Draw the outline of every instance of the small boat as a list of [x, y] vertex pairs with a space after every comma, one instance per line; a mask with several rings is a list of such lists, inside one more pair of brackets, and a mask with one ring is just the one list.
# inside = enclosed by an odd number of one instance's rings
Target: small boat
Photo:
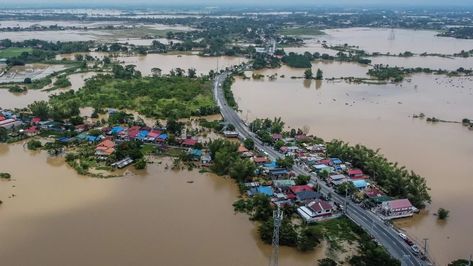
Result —
[[190, 180], [191, 181], [187, 181], [187, 183], [194, 183], [194, 181]]

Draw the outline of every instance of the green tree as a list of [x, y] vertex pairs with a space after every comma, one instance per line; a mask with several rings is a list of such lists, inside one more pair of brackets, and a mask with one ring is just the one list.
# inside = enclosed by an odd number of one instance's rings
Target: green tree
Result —
[[323, 258], [325, 259], [318, 260], [318, 266], [336, 266], [339, 264], [333, 260], [329, 258]]
[[243, 143], [246, 149], [247, 148], [249, 150], [253, 150], [255, 145], [255, 144], [253, 140], [254, 139], [248, 138], [246, 138]]
[[322, 80], [323, 78], [323, 71], [320, 69], [318, 69], [316, 73], [316, 78], [314, 79], [318, 80]]
[[305, 226], [300, 231], [297, 241], [297, 249], [301, 251], [309, 251], [314, 250], [315, 247], [321, 242], [322, 236], [322, 235], [315, 227]]
[[437, 212], [438, 218], [438, 219], [443, 220], [447, 219], [449, 215], [449, 211], [443, 208], [439, 208]]
[[287, 156], [283, 158], [278, 158], [276, 161], [277, 165], [282, 168], [291, 169], [294, 164], [294, 158], [290, 156]]
[[36, 101], [29, 105], [28, 106], [28, 107], [34, 116], [40, 117], [43, 120], [47, 119], [49, 115], [50, 109], [50, 108], [47, 102], [45, 101]]
[[28, 141], [27, 144], [27, 148], [30, 150], [36, 150], [42, 147], [42, 143], [40, 141], [36, 140], [33, 139], [33, 140]]
[[8, 139], [8, 130], [6, 128], [2, 127], [0, 127], [0, 142], [6, 142]]
[[306, 70], [305, 69], [304, 75], [305, 79], [312, 79], [313, 77], [313, 73], [311, 68], [310, 68]]
[[470, 265], [470, 261], [463, 259], [460, 259], [453, 261], [448, 264], [448, 266], [466, 266]]
[[347, 192], [349, 196], [350, 195], [357, 191], [357, 190], [353, 183], [351, 182], [346, 182], [341, 184], [336, 187], [336, 190], [338, 194], [345, 195]]
[[140, 169], [145, 169], [147, 164], [145, 160], [142, 158], [140, 159], [138, 159], [135, 163], [134, 165], [135, 169], [142, 170]]
[[189, 68], [188, 71], [188, 77], [191, 78], [195, 78], [196, 76], [196, 69], [194, 68]]
[[0, 179], [4, 179], [9, 180], [11, 179], [11, 174], [2, 172], [1, 174], [0, 172]]
[[296, 185], [304, 185], [308, 184], [308, 183], [310, 180], [310, 176], [304, 175], [299, 175], [297, 176], [295, 181]]
[[243, 159], [237, 158], [239, 159], [234, 160], [230, 167], [229, 171], [229, 175], [233, 178], [241, 182], [247, 181], [250, 177], [254, 176], [256, 170], [256, 166], [253, 162], [248, 159]]
[[279, 140], [275, 142], [273, 146], [276, 150], [278, 150], [285, 145], [285, 142], [283, 140]]

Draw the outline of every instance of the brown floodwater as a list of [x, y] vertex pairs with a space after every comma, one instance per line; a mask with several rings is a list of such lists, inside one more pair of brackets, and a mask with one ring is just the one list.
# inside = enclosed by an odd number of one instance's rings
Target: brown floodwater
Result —
[[[433, 200], [432, 205], [428, 207], [429, 213], [396, 222], [417, 239], [429, 238], [430, 251], [442, 266], [453, 259], [467, 257], [473, 250], [473, 233], [471, 229], [471, 208], [473, 184], [471, 180], [473, 151], [473, 132], [457, 124], [438, 123], [432, 124], [422, 120], [411, 118], [412, 114], [424, 113], [430, 117], [434, 116], [442, 119], [459, 121], [463, 118], [473, 118], [473, 77], [453, 78], [422, 74], [410, 77], [400, 85], [391, 84], [385, 85], [352, 84], [341, 82], [296, 80], [287, 78], [274, 81], [261, 81], [237, 79], [232, 88], [238, 103], [242, 119], [252, 120], [257, 117], [281, 117], [291, 127], [308, 127], [311, 132], [327, 140], [336, 138], [348, 141], [353, 144], [360, 143], [375, 149], [379, 147], [389, 160], [398, 162], [426, 177]], [[331, 76], [345, 76], [352, 74], [346, 70], [360, 66], [352, 64], [339, 68], [335, 67], [338, 63], [331, 67], [315, 65], [313, 69], [320, 67]], [[302, 76], [304, 71], [284, 67], [279, 69], [258, 72], [269, 76], [273, 73]], [[450, 210], [450, 216], [446, 222], [440, 223], [433, 214], [440, 207]]]
[[144, 75], [151, 75], [151, 69], [155, 67], [161, 68], [163, 74], [168, 73], [171, 69], [180, 68], [186, 70], [190, 68], [195, 68], [198, 74], [208, 74], [210, 70], [216, 70], [218, 65], [219, 69], [221, 69], [242, 63], [248, 60], [244, 58], [223, 56], [221, 57], [203, 57], [196, 55], [173, 55], [153, 54], [149, 54], [144, 56], [127, 56], [119, 57], [116, 59], [126, 64], [132, 64], [136, 65], [136, 69], [140, 71]]
[[[0, 170], [12, 173], [13, 181], [0, 181], [0, 199], [4, 202], [0, 207], [0, 252], [3, 265], [61, 265], [245, 265], [266, 265], [271, 252], [270, 246], [262, 244], [258, 239], [255, 225], [250, 222], [247, 216], [233, 213], [232, 203], [238, 198], [238, 188], [231, 180], [209, 174], [200, 174], [196, 171], [174, 171], [165, 169], [166, 159], [163, 164], [153, 163], [144, 171], [127, 170], [124, 177], [108, 179], [97, 179], [78, 175], [60, 158], [51, 158], [44, 152], [27, 152], [21, 144], [0, 144]], [[281, 248], [280, 265], [316, 265], [315, 261], [326, 251], [323, 246], [314, 252], [303, 254], [288, 248]]]
[[[88, 72], [84, 73], [78, 73], [72, 74], [68, 76], [72, 86], [65, 88], [52, 91], [36, 90], [29, 90], [23, 93], [12, 93], [7, 90], [9, 89], [0, 89], [0, 107], [6, 109], [23, 108], [27, 106], [35, 101], [48, 100], [50, 95], [56, 94], [62, 91], [71, 90], [69, 89], [76, 90], [82, 87], [85, 83], [86, 79], [93, 77], [97, 73], [93, 72]], [[52, 85], [48, 86], [51, 87]]]
[[473, 40], [462, 39], [458, 39], [447, 37], [436, 37], [437, 31], [400, 29], [393, 29], [394, 39], [391, 35], [391, 29], [383, 28], [346, 28], [342, 29], [333, 29], [323, 30], [327, 34], [313, 37], [314, 40], [326, 41], [329, 45], [342, 45], [346, 44], [358, 46], [361, 49], [371, 53], [375, 52], [399, 54], [408, 51], [415, 53], [432, 53], [451, 54], [460, 52], [462, 50], [469, 50], [473, 48]]

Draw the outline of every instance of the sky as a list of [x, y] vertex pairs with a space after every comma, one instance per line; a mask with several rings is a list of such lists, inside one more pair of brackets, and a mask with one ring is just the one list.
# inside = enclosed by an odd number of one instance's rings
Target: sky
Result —
[[79, 1], [75, 0], [0, 0], [0, 6], [9, 7], [25, 7], [32, 6], [45, 7], [58, 5], [65, 6], [71, 5], [76, 6], [84, 5], [85, 6], [91, 6], [96, 5], [105, 6], [109, 5], [114, 6], [138, 6], [142, 5], [153, 6], [187, 5], [200, 6], [236, 6], [243, 7], [244, 5], [253, 6], [287, 6], [298, 7], [295, 5], [314, 6], [328, 5], [355, 6], [381, 6], [392, 5], [401, 6], [403, 5], [410, 6], [414, 5], [419, 6], [473, 6], [473, 0], [452, 0], [448, 1], [442, 0], [237, 0], [239, 1], [231, 0], [153, 0], [84, 0]]

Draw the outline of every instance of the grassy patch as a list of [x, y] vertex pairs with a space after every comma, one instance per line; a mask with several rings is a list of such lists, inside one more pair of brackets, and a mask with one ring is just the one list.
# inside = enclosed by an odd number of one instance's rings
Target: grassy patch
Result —
[[291, 28], [285, 28], [280, 30], [279, 33], [283, 35], [325, 35], [325, 33], [318, 28], [316, 27], [293, 27]]
[[330, 220], [322, 222], [309, 226], [314, 228], [321, 233], [328, 242], [331, 248], [336, 250], [341, 249], [340, 243], [345, 241], [351, 244], [358, 240], [359, 236], [356, 231], [355, 225], [348, 218], [344, 217], [339, 218]]
[[144, 144], [141, 149], [142, 153], [145, 155], [147, 155], [154, 154], [156, 150], [155, 146], [152, 144]]
[[0, 51], [0, 58], [7, 58], [16, 57], [20, 55], [24, 52], [32, 52], [32, 48], [19, 48], [11, 47], [13, 48], [9, 48], [1, 50]]

